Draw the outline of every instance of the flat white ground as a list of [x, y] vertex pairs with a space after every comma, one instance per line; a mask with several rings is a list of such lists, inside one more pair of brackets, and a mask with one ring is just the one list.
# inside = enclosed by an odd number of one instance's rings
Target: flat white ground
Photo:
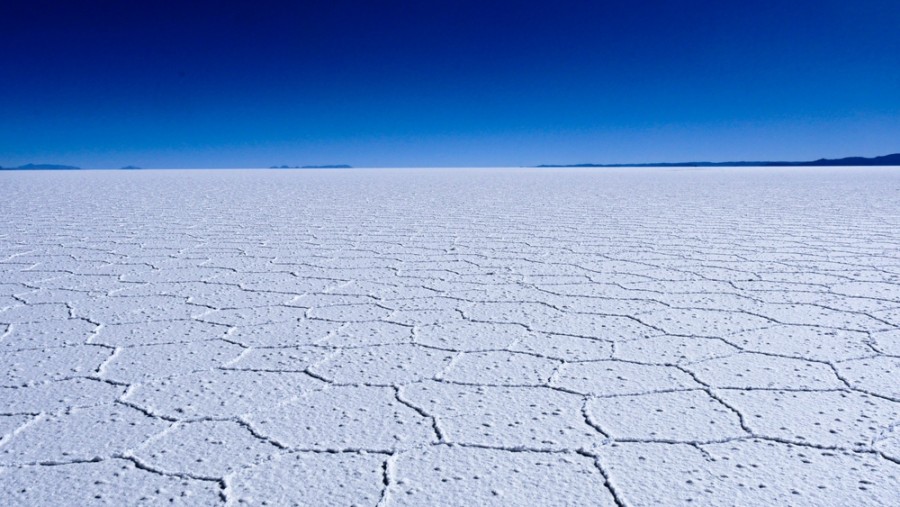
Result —
[[733, 505], [897, 505], [900, 501], [900, 168], [731, 169], [18, 172], [0, 173], [0, 503], [7, 505], [175, 504], [436, 505]]

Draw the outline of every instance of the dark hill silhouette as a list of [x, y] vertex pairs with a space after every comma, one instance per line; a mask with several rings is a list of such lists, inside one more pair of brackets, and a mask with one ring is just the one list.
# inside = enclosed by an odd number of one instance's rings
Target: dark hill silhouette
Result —
[[313, 165], [291, 166], [286, 165], [274, 166], [270, 166], [271, 169], [345, 169], [352, 168], [352, 165], [342, 164], [333, 164], [331, 165]]
[[838, 159], [821, 159], [811, 162], [800, 163], [797, 165], [808, 166], [840, 166], [844, 165], [853, 166], [880, 166], [887, 165], [889, 166], [900, 165], [900, 153], [870, 158], [860, 157], [850, 157]]
[[29, 163], [21, 166], [8, 168], [0, 167], [0, 169], [7, 170], [77, 170], [81, 168], [73, 166], [54, 164], [37, 164]]
[[828, 166], [900, 166], [900, 153], [869, 158], [863, 157], [849, 157], [838, 159], [822, 159], [811, 161], [790, 162], [786, 161], [747, 161], [725, 162], [675, 162], [624, 164], [595, 164], [591, 163], [579, 164], [547, 164], [536, 166], [545, 168], [556, 167], [761, 167], [805, 167]]

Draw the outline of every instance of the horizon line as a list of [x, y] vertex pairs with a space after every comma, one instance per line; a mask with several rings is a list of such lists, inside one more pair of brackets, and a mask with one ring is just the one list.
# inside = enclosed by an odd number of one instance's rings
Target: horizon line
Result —
[[171, 167], [142, 167], [131, 165], [120, 167], [84, 167], [62, 164], [30, 163], [12, 167], [0, 166], [0, 170], [148, 170], [193, 169], [258, 169], [283, 170], [385, 169], [418, 168], [578, 168], [603, 167], [612, 168], [643, 167], [790, 167], [835, 166], [839, 165], [856, 166], [863, 165], [900, 166], [900, 152], [871, 157], [853, 156], [829, 159], [825, 158], [809, 161], [736, 161], [714, 162], [709, 161], [630, 163], [587, 163], [523, 165], [519, 164], [507, 165], [404, 165], [397, 166], [379, 165], [354, 166], [349, 164], [281, 165], [268, 165], [235, 167], [195, 166]]

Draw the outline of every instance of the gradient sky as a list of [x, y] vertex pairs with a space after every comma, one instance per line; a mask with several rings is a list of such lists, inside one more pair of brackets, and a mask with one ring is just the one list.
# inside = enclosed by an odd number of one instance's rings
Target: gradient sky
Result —
[[280, 2], [257, 0], [251, 2], [2, 0], [0, 8], [0, 164], [65, 163], [88, 167], [243, 167], [344, 163], [360, 166], [464, 166], [596, 162], [609, 163], [703, 160], [793, 160], [900, 152], [900, 3], [896, 0], [787, 0], [543, 1], [461, 0]]

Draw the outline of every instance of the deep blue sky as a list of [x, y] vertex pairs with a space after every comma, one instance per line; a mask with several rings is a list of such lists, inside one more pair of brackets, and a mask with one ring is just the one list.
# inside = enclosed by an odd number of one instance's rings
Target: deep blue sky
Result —
[[36, 162], [69, 163], [86, 167], [226, 167], [342, 163], [364, 166], [530, 165], [544, 163], [789, 159], [885, 154], [900, 151], [900, 3], [896, 0], [794, 0], [536, 1], [462, 0], [276, 2], [260, 0], [250, 2], [2, 0], [0, 8], [0, 166]]

